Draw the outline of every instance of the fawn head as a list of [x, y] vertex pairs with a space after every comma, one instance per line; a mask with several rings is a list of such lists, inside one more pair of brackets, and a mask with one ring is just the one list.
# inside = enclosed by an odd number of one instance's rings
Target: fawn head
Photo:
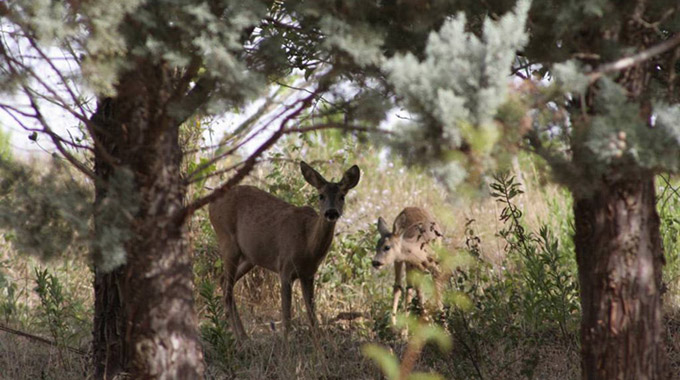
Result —
[[390, 231], [385, 220], [381, 217], [379, 217], [377, 226], [380, 237], [376, 247], [376, 253], [372, 261], [373, 267], [377, 268], [394, 263], [398, 259], [401, 252], [402, 237], [401, 236]]

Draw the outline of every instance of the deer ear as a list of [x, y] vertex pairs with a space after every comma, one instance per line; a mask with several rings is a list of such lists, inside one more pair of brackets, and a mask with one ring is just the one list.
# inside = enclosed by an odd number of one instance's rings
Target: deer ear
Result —
[[328, 183], [323, 177], [323, 176], [305, 162], [301, 160], [300, 166], [303, 176], [307, 182], [317, 189], [320, 189]]
[[390, 234], [390, 232], [387, 224], [383, 218], [381, 217], [379, 217], [377, 224], [378, 231], [382, 237]]
[[357, 165], [353, 165], [352, 167], [345, 172], [341, 181], [340, 186], [346, 191], [353, 188], [358, 184], [360, 177], [360, 170]]

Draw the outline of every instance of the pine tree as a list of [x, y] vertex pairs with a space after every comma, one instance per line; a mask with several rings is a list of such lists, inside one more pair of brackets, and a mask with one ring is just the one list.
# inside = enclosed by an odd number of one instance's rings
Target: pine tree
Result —
[[[655, 206], [654, 174], [678, 169], [679, 146], [677, 82], [680, 8], [676, 1], [536, 1], [532, 3], [502, 0], [478, 1], [246, 1], [229, 0], [52, 2], [47, 0], [21, 0], [0, 4], [2, 31], [0, 74], [3, 92], [24, 92], [30, 100], [28, 113], [7, 103], [0, 106], [17, 116], [33, 118], [61, 155], [95, 183], [93, 257], [97, 258], [95, 344], [96, 378], [110, 378], [125, 370], [140, 378], [201, 377], [202, 369], [191, 291], [191, 266], [182, 235], [183, 224], [191, 213], [242, 179], [256, 163], [256, 155], [246, 160], [219, 191], [185, 205], [186, 185], [178, 167], [183, 155], [178, 141], [179, 127], [192, 114], [218, 112], [257, 94], [260, 88], [299, 69], [313, 86], [311, 93], [295, 101], [281, 118], [275, 133], [255, 153], [265, 151], [284, 133], [299, 130], [290, 126], [321, 96], [336, 101], [329, 114], [345, 116], [343, 126], [380, 121], [391, 101], [408, 108], [414, 119], [398, 128], [400, 138], [392, 143], [411, 160], [429, 164], [452, 187], [464, 180], [476, 183], [518, 146], [540, 155], [551, 165], [553, 176], [573, 193], [576, 228], [576, 251], [582, 295], [582, 361], [584, 378], [667, 378], [668, 374], [661, 337], [661, 279], [663, 255]], [[43, 117], [39, 95], [46, 96], [82, 123], [86, 137], [84, 143], [56, 134]], [[70, 55], [78, 70], [61, 67], [51, 57], [55, 48]], [[129, 186], [129, 204], [114, 216], [122, 188]], [[87, 111], [82, 94], [91, 91], [98, 99], [95, 112]], [[42, 69], [62, 79], [58, 89], [42, 81]], [[89, 150], [94, 164], [82, 160], [74, 151]], [[525, 81], [512, 91], [511, 74]], [[336, 85], [351, 80], [356, 91]], [[320, 127], [337, 126], [331, 119]]]
[[[663, 172], [677, 172], [680, 153], [680, 126], [677, 84], [680, 18], [677, 1], [580, 2], [534, 1], [525, 22], [527, 3], [520, 1], [510, 13], [503, 2], [488, 2], [489, 7], [466, 7], [467, 20], [462, 14], [453, 17], [429, 36], [423, 55], [407, 54], [387, 59], [383, 65], [395, 90], [415, 117], [405, 130], [420, 146], [407, 146], [428, 162], [434, 162], [454, 184], [496, 167], [509, 146], [521, 146], [543, 157], [550, 163], [555, 180], [569, 188], [574, 198], [575, 238], [583, 314], [581, 328], [583, 379], [664, 379], [670, 376], [661, 333], [663, 248], [659, 236], [659, 219], [655, 207], [654, 175]], [[525, 79], [512, 100], [506, 97], [511, 72]], [[526, 108], [518, 112], [518, 96]], [[547, 79], [548, 83], [537, 82], [536, 78]]]

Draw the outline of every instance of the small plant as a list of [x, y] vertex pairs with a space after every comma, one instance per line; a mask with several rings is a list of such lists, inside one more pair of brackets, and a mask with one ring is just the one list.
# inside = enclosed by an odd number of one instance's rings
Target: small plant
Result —
[[[455, 362], [456, 371], [464, 374], [464, 378], [484, 379], [506, 372], [511, 365], [518, 373], [530, 379], [541, 362], [539, 348], [554, 342], [556, 336], [572, 350], [576, 350], [578, 345], [577, 332], [580, 310], [574, 260], [570, 245], [563, 246], [547, 225], [541, 225], [536, 233], [525, 226], [522, 209], [518, 205], [515, 198], [523, 193], [520, 184], [509, 174], [498, 174], [491, 186], [491, 196], [503, 206], [499, 219], [504, 223], [497, 235], [502, 239], [506, 256], [500, 267], [496, 269], [482, 258], [481, 239], [475, 232], [473, 220], [467, 221], [465, 231], [465, 249], [477, 262], [467, 270], [459, 272], [453, 280], [453, 287], [469, 299], [469, 303], [452, 303], [448, 317], [449, 330], [454, 338], [457, 353], [467, 360]], [[494, 348], [504, 350], [503, 361], [489, 358], [488, 352]], [[510, 354], [513, 350], [519, 350], [515, 358]]]
[[7, 325], [13, 320], [16, 319], [19, 309], [17, 285], [12, 281], [2, 272], [0, 272], [0, 316]]
[[445, 352], [450, 350], [452, 344], [451, 340], [442, 327], [422, 322], [415, 317], [400, 315], [398, 322], [400, 328], [408, 327], [412, 334], [407, 344], [406, 349], [400, 361], [390, 350], [375, 344], [367, 344], [362, 347], [362, 354], [376, 362], [385, 376], [389, 380], [403, 380], [410, 379], [427, 380], [444, 379], [441, 375], [435, 373], [415, 372], [414, 368], [426, 344], [430, 342], [437, 344], [441, 351]]
[[232, 354], [234, 344], [234, 340], [227, 324], [227, 319], [224, 312], [223, 304], [220, 297], [216, 292], [216, 283], [207, 279], [200, 282], [199, 287], [199, 294], [205, 306], [203, 314], [205, 321], [201, 324], [200, 329], [202, 338], [210, 345], [211, 350], [206, 350], [208, 355], [213, 354], [212, 358], [214, 362], [223, 363], [224, 358], [229, 358]]
[[494, 177], [495, 181], [491, 186], [492, 190], [491, 196], [504, 206], [500, 218], [507, 225], [498, 233], [506, 242], [506, 251], [517, 267], [515, 271], [510, 273], [510, 277], [519, 277], [517, 282], [523, 285], [522, 298], [524, 313], [536, 331], [546, 331], [557, 323], [563, 338], [568, 342], [572, 337], [572, 332], [578, 322], [580, 307], [578, 295], [578, 286], [573, 269], [567, 262], [572, 259], [571, 254], [560, 249], [559, 240], [555, 238], [546, 225], [540, 226], [538, 234], [526, 230], [523, 224], [522, 212], [512, 200], [523, 192], [518, 184], [509, 174], [499, 174]]
[[35, 267], [35, 278], [36, 286], [35, 290], [39, 297], [41, 302], [41, 316], [55, 342], [60, 346], [66, 346], [67, 326], [67, 315], [68, 309], [66, 304], [62, 285], [57, 277], [47, 271], [47, 269], [41, 270]]

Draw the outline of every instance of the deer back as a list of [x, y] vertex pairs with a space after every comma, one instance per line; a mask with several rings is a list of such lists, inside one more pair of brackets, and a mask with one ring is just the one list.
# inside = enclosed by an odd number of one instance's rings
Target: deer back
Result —
[[266, 192], [251, 186], [237, 186], [229, 191], [226, 195], [210, 205], [209, 211], [211, 220], [216, 232], [223, 239], [235, 239], [236, 244], [248, 261], [256, 265], [277, 271], [286, 252], [295, 252], [302, 253], [306, 248], [307, 238], [314, 222], [318, 215], [311, 207], [296, 207]]
[[376, 254], [373, 260], [373, 266], [378, 267], [395, 262], [404, 262], [424, 269], [434, 258], [429, 245], [432, 241], [442, 236], [441, 230], [438, 224], [428, 212], [418, 207], [406, 207], [395, 219], [391, 233], [387, 228], [383, 219], [379, 218], [378, 227], [381, 237], [376, 248]]

